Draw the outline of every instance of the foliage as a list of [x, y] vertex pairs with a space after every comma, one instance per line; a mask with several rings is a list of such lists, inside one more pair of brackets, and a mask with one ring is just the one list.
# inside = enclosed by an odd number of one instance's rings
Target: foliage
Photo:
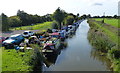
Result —
[[65, 12], [59, 8], [53, 13], [53, 16], [52, 16], [54, 20], [56, 20], [60, 26], [59, 29], [61, 29], [61, 23], [64, 19], [65, 17]]
[[20, 18], [17, 16], [11, 16], [13, 17], [9, 17], [9, 23], [10, 27], [16, 27], [21, 26], [22, 23], [21, 22]]
[[47, 29], [48, 34], [49, 33], [52, 33], [52, 30], [51, 29]]
[[116, 49], [114, 48], [110, 50], [110, 52], [114, 58], [119, 59], [120, 57], [120, 49]]
[[2, 18], [2, 31], [8, 31], [9, 29], [8, 17], [3, 13], [2, 13], [0, 17]]
[[18, 10], [17, 15], [20, 19], [22, 23], [22, 26], [31, 25], [32, 24], [41, 23], [49, 21], [52, 21], [51, 16], [50, 14], [45, 15], [43, 16], [39, 16], [36, 14], [37, 15], [32, 15], [27, 13], [23, 11]]
[[74, 21], [74, 17], [69, 15], [69, 17], [68, 15], [65, 19], [65, 24], [70, 25], [72, 25]]
[[57, 22], [55, 20], [52, 24], [52, 29], [58, 29], [59, 27]]

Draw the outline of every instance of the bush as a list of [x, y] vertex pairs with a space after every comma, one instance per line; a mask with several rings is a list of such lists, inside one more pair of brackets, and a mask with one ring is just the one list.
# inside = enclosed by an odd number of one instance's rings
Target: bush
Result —
[[73, 24], [74, 20], [74, 17], [69, 15], [69, 16], [66, 17], [64, 21], [65, 21], [65, 24], [69, 25]]
[[119, 59], [120, 57], [120, 49], [111, 49], [110, 53], [111, 53], [114, 58]]
[[58, 29], [59, 28], [58, 23], [54, 21], [52, 24], [52, 29]]
[[52, 33], [52, 30], [51, 29], [47, 29], [48, 34], [49, 33]]

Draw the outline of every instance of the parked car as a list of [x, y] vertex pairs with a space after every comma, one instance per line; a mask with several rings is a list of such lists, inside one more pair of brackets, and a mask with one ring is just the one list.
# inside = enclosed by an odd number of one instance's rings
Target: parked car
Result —
[[13, 35], [8, 38], [4, 41], [3, 42], [3, 46], [5, 46], [5, 48], [13, 48], [15, 44], [16, 45], [19, 45], [23, 40], [24, 42], [24, 37], [20, 34], [15, 34], [17, 35]]
[[1, 36], [0, 37], [0, 44], [2, 44], [3, 40], [4, 42], [6, 38]]
[[23, 36], [25, 37], [29, 37], [35, 34], [33, 33], [35, 32], [29, 31], [24, 31]]

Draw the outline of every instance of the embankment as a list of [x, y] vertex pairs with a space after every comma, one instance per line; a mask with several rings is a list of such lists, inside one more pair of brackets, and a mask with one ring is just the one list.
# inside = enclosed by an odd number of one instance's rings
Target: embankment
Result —
[[90, 29], [88, 33], [88, 38], [90, 43], [100, 52], [102, 53], [100, 55], [102, 56], [107, 55], [107, 58], [109, 58], [111, 62], [112, 63], [110, 68], [114, 69], [112, 70], [115, 71], [116, 71], [120, 73], [120, 48], [117, 46], [119, 46], [118, 41], [120, 38], [120, 36], [118, 34], [118, 30], [115, 29], [120, 29], [115, 27], [114, 28], [110, 25], [104, 23], [98, 22], [92, 19], [89, 19], [88, 22], [90, 26]]

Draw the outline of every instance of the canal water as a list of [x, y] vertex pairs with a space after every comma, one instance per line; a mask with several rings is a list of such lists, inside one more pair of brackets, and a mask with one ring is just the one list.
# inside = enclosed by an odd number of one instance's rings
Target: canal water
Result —
[[109, 63], [107, 59], [104, 57], [99, 55], [93, 48], [90, 44], [88, 38], [87, 40], [87, 36], [89, 29], [90, 28], [88, 22], [87, 24], [87, 20], [84, 20], [80, 25], [77, 30], [75, 35], [71, 38], [70, 38], [65, 41], [68, 43], [68, 47], [62, 50], [60, 54], [60, 55], [57, 56], [53, 64], [51, 65], [50, 66], [50, 67], [43, 66], [43, 71], [110, 71], [109, 67]]

